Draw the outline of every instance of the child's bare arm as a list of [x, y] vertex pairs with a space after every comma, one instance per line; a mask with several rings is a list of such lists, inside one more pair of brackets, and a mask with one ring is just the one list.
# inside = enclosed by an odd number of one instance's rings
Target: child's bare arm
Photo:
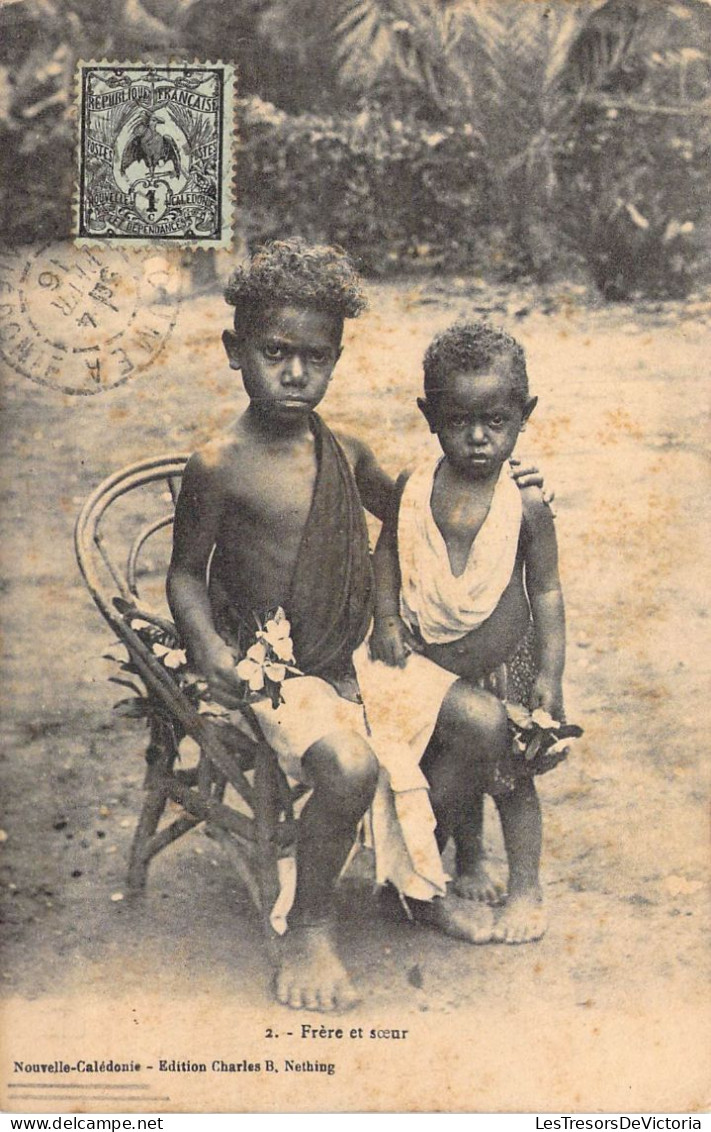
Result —
[[551, 511], [536, 488], [527, 488], [522, 492], [526, 530], [526, 547], [525, 551], [526, 585], [533, 615], [538, 665], [538, 673], [534, 692], [536, 704], [559, 720], [564, 718], [562, 683], [565, 660], [565, 611], [558, 569], [558, 554], [555, 527]]
[[354, 473], [360, 496], [365, 509], [377, 518], [384, 521], [389, 511], [395, 487], [393, 481], [379, 464], [372, 450], [362, 442], [351, 439], [350, 443], [353, 456]]
[[190, 458], [186, 466], [175, 515], [173, 549], [167, 580], [168, 601], [181, 639], [186, 645], [191, 661], [207, 680], [214, 696], [229, 706], [236, 706], [240, 684], [235, 672], [235, 656], [215, 631], [207, 586], [207, 567], [217, 534], [222, 508], [222, 494], [219, 488], [219, 472], [198, 454]]
[[400, 616], [400, 597], [401, 577], [398, 560], [397, 527], [401, 494], [408, 477], [404, 474], [397, 481], [373, 557], [373, 564], [375, 579], [375, 595], [374, 626], [370, 641], [370, 649], [373, 659], [380, 660], [391, 666], [403, 666], [415, 643], [409, 629]]

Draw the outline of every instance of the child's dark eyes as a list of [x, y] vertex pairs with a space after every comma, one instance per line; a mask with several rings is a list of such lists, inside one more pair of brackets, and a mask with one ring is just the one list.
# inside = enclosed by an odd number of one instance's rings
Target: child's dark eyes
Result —
[[[290, 356], [290, 351], [284, 346], [274, 343], [267, 343], [262, 347], [264, 356], [270, 361], [280, 361], [285, 359]], [[319, 366], [327, 365], [332, 360], [328, 351], [314, 350], [303, 352], [302, 356], [304, 363]]]
[[[448, 426], [453, 429], [459, 430], [476, 426], [478, 421], [462, 414], [461, 416], [452, 416], [447, 421]], [[505, 426], [507, 419], [504, 415], [497, 414], [485, 421], [486, 426], [497, 429]]]

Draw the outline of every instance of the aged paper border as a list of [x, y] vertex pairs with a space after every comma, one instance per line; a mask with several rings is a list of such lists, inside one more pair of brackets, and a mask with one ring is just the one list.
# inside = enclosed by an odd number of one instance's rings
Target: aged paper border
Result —
[[[185, 970], [186, 997], [167, 998], [146, 985], [131, 999], [115, 1000], [111, 985], [122, 969], [120, 956], [103, 970], [101, 987], [93, 979], [80, 994], [4, 999], [0, 1037], [0, 1072], [5, 1088], [3, 1104], [15, 1111], [112, 1112], [245, 1111], [514, 1111], [532, 1109], [591, 1111], [603, 1104], [607, 1110], [701, 1108], [708, 1106], [708, 1073], [702, 1073], [710, 1046], [708, 1000], [682, 1014], [652, 986], [648, 1000], [581, 1017], [576, 1026], [552, 1004], [542, 1017], [521, 1009], [502, 1013], [495, 1002], [483, 1001], [473, 1013], [441, 1015], [436, 1022], [404, 1003], [395, 1017], [365, 1005], [342, 1017], [295, 1015], [268, 1001], [265, 977], [245, 1004], [231, 998], [227, 987], [210, 987], [208, 955], [204, 971]], [[56, 1065], [54, 1080], [62, 1081], [63, 1065], [121, 1062], [129, 1067], [115, 1078], [123, 1089], [98, 1099], [39, 1090], [16, 1105], [9, 1085], [16, 1083], [9, 1072], [15, 1059]], [[265, 1088], [268, 1062], [283, 1063], [284, 1057], [335, 1065], [337, 1070], [293, 1071], [271, 1076]], [[158, 1060], [176, 1064], [246, 1063], [242, 1070], [155, 1069]], [[407, 1037], [369, 1038], [370, 1030], [408, 1031]], [[320, 1024], [341, 1034], [319, 1036]], [[316, 1028], [316, 1036], [301, 1036], [302, 1026]], [[224, 191], [231, 197], [232, 176]]]

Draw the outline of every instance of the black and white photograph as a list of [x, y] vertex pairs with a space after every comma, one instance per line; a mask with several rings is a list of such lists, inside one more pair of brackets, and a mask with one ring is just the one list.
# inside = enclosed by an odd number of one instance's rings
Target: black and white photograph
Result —
[[0, 1], [0, 283], [2, 719], [0, 1105], [8, 1113], [679, 1113], [692, 1130], [709, 1107], [711, 1034], [709, 940], [709, 381], [711, 290], [711, 0], [74, 0]]

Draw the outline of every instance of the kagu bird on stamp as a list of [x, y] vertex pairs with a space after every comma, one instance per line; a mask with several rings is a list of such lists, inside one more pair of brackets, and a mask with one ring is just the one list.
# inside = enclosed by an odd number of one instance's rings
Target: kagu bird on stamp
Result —
[[80, 124], [76, 242], [173, 243], [216, 247], [228, 245], [231, 239], [232, 125], [233, 82], [231, 69], [223, 64], [141, 65], [81, 63], [79, 69]]

